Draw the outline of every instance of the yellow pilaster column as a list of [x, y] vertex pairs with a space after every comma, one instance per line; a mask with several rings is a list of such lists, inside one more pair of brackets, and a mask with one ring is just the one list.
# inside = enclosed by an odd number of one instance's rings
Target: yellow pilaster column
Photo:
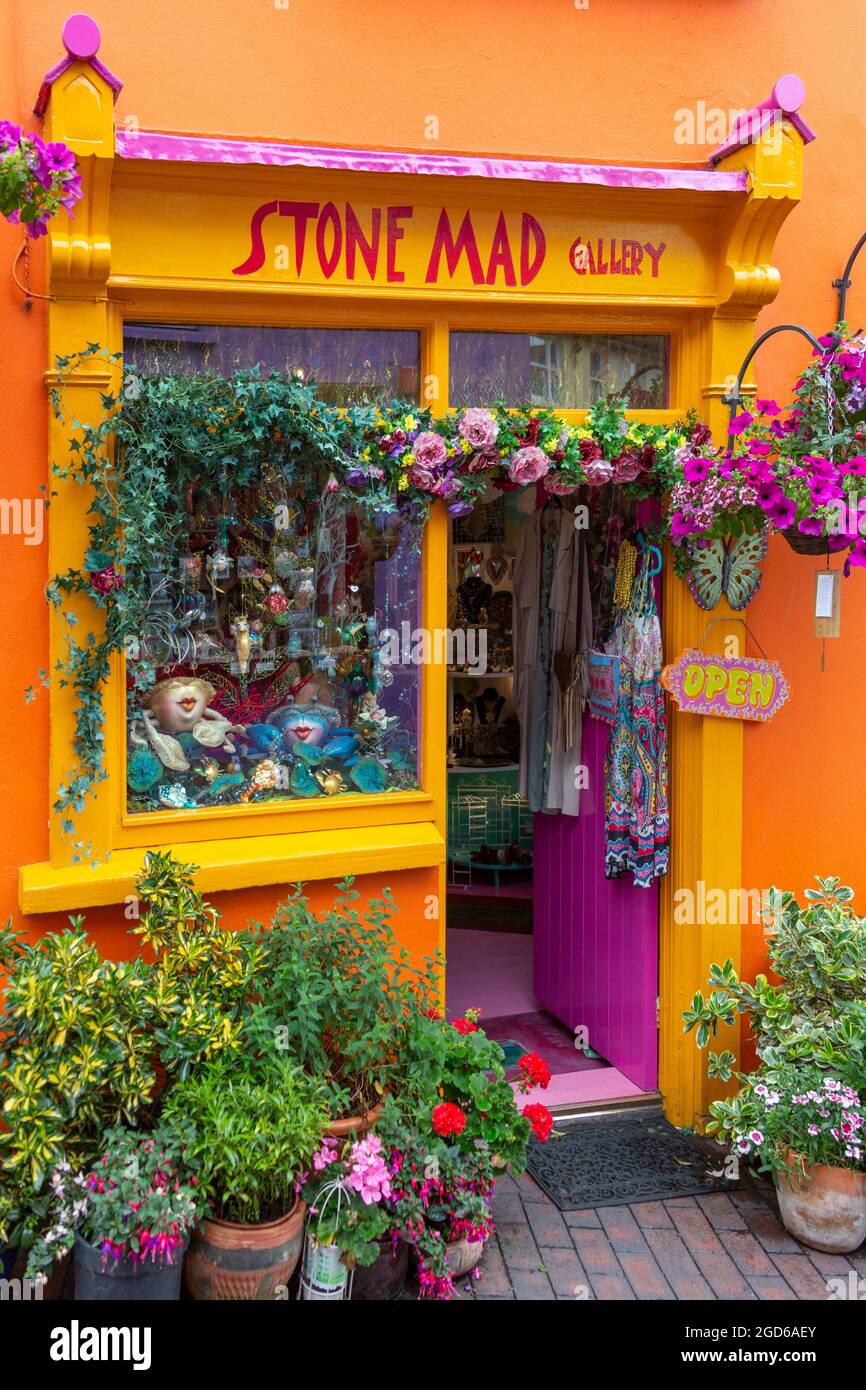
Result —
[[[93, 342], [114, 351], [114, 321], [107, 296], [110, 259], [108, 208], [114, 153], [114, 90], [101, 69], [86, 59], [73, 59], [51, 81], [44, 105], [46, 139], [63, 142], [75, 152], [84, 192], [73, 217], [61, 212], [49, 225], [49, 364], [46, 379], [49, 389], [57, 383], [56, 359], [72, 356]], [[52, 804], [60, 784], [75, 775], [72, 752], [77, 702], [73, 690], [60, 687], [53, 667], [65, 653], [70, 634], [78, 644], [102, 631], [101, 614], [86, 598], [63, 606], [76, 614], [77, 625], [71, 630], [60, 612], [52, 611], [50, 619], [51, 706], [50, 791]], [[49, 424], [50, 459], [59, 465], [71, 462], [69, 419], [97, 423], [103, 412], [99, 396], [116, 385], [118, 373], [104, 358], [93, 357], [84, 368], [74, 371], [62, 391], [66, 423], [51, 413]], [[78, 483], [50, 479], [50, 488], [55, 494], [49, 520], [49, 576], [80, 567], [87, 540], [87, 517]], [[60, 816], [52, 811], [50, 821], [51, 863], [103, 857], [109, 848], [109, 798], [104, 784], [75, 819], [74, 840], [84, 846], [79, 849], [63, 831]], [[75, 490], [78, 505], [62, 506], [64, 496]], [[51, 518], [62, 511], [65, 525], [51, 525]], [[103, 731], [107, 741], [115, 731], [107, 726]]]
[[[730, 957], [739, 964], [741, 937], [740, 923], [717, 925], [676, 919], [701, 914], [678, 910], [678, 890], [686, 889], [696, 907], [701, 901], [701, 890], [721, 889], [728, 897], [742, 886], [743, 727], [739, 721], [683, 714], [669, 701], [669, 742], [671, 781], [671, 866], [660, 895], [660, 1085], [668, 1118], [678, 1125], [697, 1124], [724, 1089], [706, 1078], [707, 1057], [682, 1030], [682, 1015], [696, 990], [705, 988], [710, 964]], [[729, 411], [723, 402], [752, 343], [758, 312], [777, 295], [781, 277], [771, 261], [777, 230], [802, 195], [803, 139], [789, 121], [782, 119], [757, 141], [730, 155], [720, 167], [748, 172], [748, 190], [720, 228], [717, 269], [717, 304], [692, 355], [692, 393], [719, 444], [726, 439]], [[744, 622], [723, 599], [711, 615], [700, 609], [670, 565], [665, 591], [663, 625], [666, 660], [674, 661], [687, 646], [730, 655], [745, 650]], [[720, 1031], [713, 1049], [739, 1051], [739, 1023]]]

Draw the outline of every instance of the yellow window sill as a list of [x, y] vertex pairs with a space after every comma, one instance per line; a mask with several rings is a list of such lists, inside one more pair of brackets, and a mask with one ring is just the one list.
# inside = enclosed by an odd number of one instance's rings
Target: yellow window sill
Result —
[[[287, 883], [436, 866], [445, 861], [445, 840], [430, 821], [360, 828], [245, 837], [173, 844], [170, 849], [178, 859], [197, 865], [196, 883], [199, 890], [210, 893], [278, 883]], [[24, 914], [72, 911], [121, 902], [134, 891], [134, 881], [146, 850], [126, 849], [113, 852], [109, 859], [93, 868], [90, 864], [56, 865], [46, 862], [22, 866], [19, 875], [19, 905]]]

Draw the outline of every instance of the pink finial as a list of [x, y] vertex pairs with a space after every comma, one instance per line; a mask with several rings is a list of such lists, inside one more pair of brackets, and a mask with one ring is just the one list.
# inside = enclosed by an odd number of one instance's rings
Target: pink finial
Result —
[[71, 58], [84, 61], [92, 60], [98, 52], [101, 39], [99, 27], [92, 17], [84, 13], [75, 13], [66, 20], [62, 33], [62, 40], [67, 52]]
[[112, 89], [115, 100], [122, 87], [121, 81], [110, 72], [97, 56], [101, 40], [100, 30], [95, 20], [85, 13], [75, 13], [66, 20], [62, 33], [62, 41], [66, 50], [66, 56], [47, 73], [41, 85], [34, 109], [35, 114], [41, 117], [45, 115], [53, 84], [76, 62], [86, 62]]
[[805, 97], [805, 87], [801, 78], [794, 74], [787, 74], [780, 77], [774, 85], [771, 100], [777, 109], [787, 114], [796, 113], [801, 107]]

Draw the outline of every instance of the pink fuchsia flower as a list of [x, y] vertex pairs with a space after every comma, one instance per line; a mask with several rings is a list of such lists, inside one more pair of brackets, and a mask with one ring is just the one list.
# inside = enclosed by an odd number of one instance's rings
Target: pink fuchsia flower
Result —
[[593, 487], [601, 486], [611, 481], [613, 474], [612, 464], [601, 457], [584, 463], [583, 468], [587, 483]]
[[415, 465], [427, 470], [432, 470], [443, 465], [447, 457], [447, 448], [444, 440], [439, 434], [433, 431], [425, 431], [417, 435], [412, 446]]
[[708, 477], [710, 470], [710, 463], [708, 459], [701, 457], [686, 458], [683, 467], [685, 479], [692, 483], [702, 482]]
[[783, 530], [792, 525], [796, 518], [796, 506], [794, 502], [781, 495], [774, 504], [765, 509], [769, 519], [779, 530]]
[[468, 408], [462, 413], [457, 427], [459, 435], [469, 443], [474, 450], [486, 450], [494, 444], [499, 432], [499, 427], [491, 412], [482, 408]]
[[517, 450], [511, 457], [508, 468], [508, 474], [511, 481], [516, 484], [525, 486], [539, 480], [548, 473], [550, 466], [549, 459], [539, 447], [534, 445], [528, 445]]

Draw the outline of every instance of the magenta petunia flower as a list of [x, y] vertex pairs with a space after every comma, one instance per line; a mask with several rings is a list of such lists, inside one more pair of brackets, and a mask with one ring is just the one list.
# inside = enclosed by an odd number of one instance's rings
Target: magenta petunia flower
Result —
[[684, 476], [690, 482], [694, 483], [703, 481], [708, 477], [710, 470], [710, 463], [708, 459], [700, 457], [693, 457], [685, 460], [684, 465]]
[[781, 495], [776, 502], [766, 509], [768, 518], [780, 531], [792, 525], [796, 518], [796, 506], [794, 502]]
[[817, 537], [823, 534], [824, 525], [823, 521], [820, 517], [813, 515], [807, 515], [800, 520], [798, 524], [798, 530], [803, 534]]
[[733, 417], [729, 423], [728, 430], [728, 435], [737, 435], [741, 433], [753, 423], [755, 418], [750, 412], [746, 411]]
[[780, 410], [779, 406], [775, 400], [758, 398], [755, 403], [755, 407], [759, 414], [774, 415], [778, 415]]
[[781, 490], [773, 478], [769, 478], [762, 481], [759, 486], [757, 500], [762, 509], [767, 510], [777, 502], [782, 496]]
[[862, 476], [866, 475], [866, 456], [860, 454], [856, 454], [838, 465], [838, 470], [840, 474]]

